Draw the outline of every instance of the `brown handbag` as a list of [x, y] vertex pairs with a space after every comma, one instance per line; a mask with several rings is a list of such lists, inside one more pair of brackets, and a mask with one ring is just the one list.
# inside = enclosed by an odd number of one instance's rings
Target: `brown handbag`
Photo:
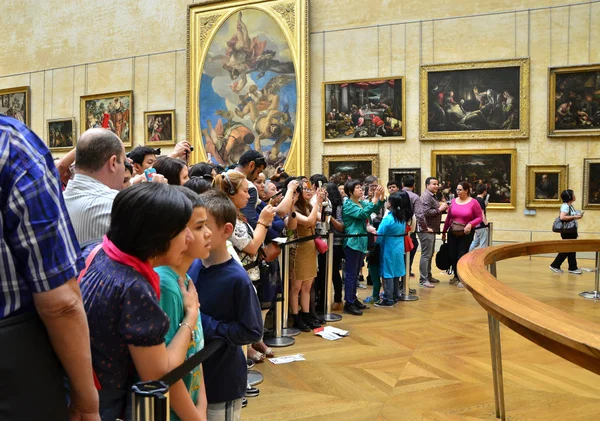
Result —
[[464, 230], [466, 225], [465, 224], [461, 224], [456, 222], [452, 222], [450, 229], [450, 231], [453, 235], [458, 236], [460, 236], [465, 235]]
[[277, 259], [281, 253], [281, 249], [279, 245], [278, 244], [274, 242], [270, 242], [264, 246], [262, 250], [264, 254], [264, 260], [267, 262], [271, 262]]

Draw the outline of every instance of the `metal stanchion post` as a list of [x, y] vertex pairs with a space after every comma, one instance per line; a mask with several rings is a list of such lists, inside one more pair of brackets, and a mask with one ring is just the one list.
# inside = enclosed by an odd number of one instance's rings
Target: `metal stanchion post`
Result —
[[594, 291], [588, 292], [583, 292], [579, 294], [582, 297], [588, 299], [600, 299], [599, 282], [600, 284], [600, 252], [596, 252], [596, 259], [595, 282]]
[[[286, 336], [282, 336], [282, 324], [283, 296], [282, 292], [277, 294], [276, 300], [275, 311], [273, 316], [275, 325], [274, 336], [271, 338], [264, 339], [264, 343], [268, 346], [275, 347], [285, 347], [293, 345], [295, 343], [295, 339]], [[282, 254], [279, 255], [280, 271], [281, 271], [283, 267], [283, 258]]]
[[498, 320], [488, 313], [488, 323], [490, 339], [491, 354], [493, 377], [493, 381], [495, 401], [496, 418], [500, 418], [505, 421], [505, 408], [503, 382], [500, 335], [500, 328]]
[[169, 418], [169, 388], [164, 382], [158, 381], [141, 382], [133, 386], [132, 391], [133, 396], [132, 401], [132, 417], [133, 421], [167, 421]]
[[282, 287], [283, 291], [282, 316], [282, 335], [288, 337], [299, 335], [300, 330], [295, 328], [288, 328], [289, 302], [289, 246], [287, 245], [283, 245], [284, 249], [283, 265], [281, 269], [283, 276], [283, 282]]
[[325, 295], [324, 310], [323, 319], [328, 322], [335, 322], [341, 320], [342, 316], [338, 314], [331, 313], [332, 288], [333, 268], [333, 257], [334, 237], [334, 233], [330, 232], [328, 235], [327, 267], [326, 275], [325, 290]]
[[415, 295], [410, 295], [409, 288], [409, 283], [410, 275], [409, 277], [410, 269], [410, 252], [405, 252], [405, 265], [406, 273], [404, 277], [403, 276], [404, 282], [404, 291], [399, 298], [400, 301], [415, 301], [419, 299], [419, 297]]

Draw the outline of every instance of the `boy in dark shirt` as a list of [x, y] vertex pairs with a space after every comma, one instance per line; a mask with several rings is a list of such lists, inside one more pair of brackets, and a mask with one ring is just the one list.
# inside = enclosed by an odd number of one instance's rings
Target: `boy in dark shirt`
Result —
[[470, 251], [480, 248], [486, 247], [488, 242], [488, 229], [483, 227], [487, 226], [486, 211], [486, 207], [485, 198], [487, 195], [487, 184], [478, 184], [475, 190], [477, 195], [475, 199], [477, 200], [482, 210], [483, 215], [483, 219], [477, 230], [475, 230], [474, 238], [470, 246], [469, 252]]
[[222, 420], [240, 420], [242, 399], [245, 395], [247, 384], [247, 365], [241, 346], [255, 343], [261, 340], [263, 329], [260, 304], [253, 286], [245, 270], [227, 251], [226, 241], [232, 234], [236, 220], [236, 208], [229, 198], [221, 192], [211, 191], [202, 195], [208, 212], [207, 225], [212, 232], [210, 254], [208, 258], [195, 261], [187, 273], [195, 283], [201, 305], [202, 324], [206, 345], [216, 338], [224, 339], [227, 345], [224, 351], [217, 352], [203, 363], [208, 405], [207, 418]]

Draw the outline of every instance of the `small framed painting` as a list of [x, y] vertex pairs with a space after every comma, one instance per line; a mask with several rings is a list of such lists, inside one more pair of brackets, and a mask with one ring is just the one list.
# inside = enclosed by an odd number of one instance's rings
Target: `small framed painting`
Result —
[[568, 165], [527, 165], [527, 179], [526, 202], [526, 207], [531, 208], [558, 208], [562, 203], [559, 193], [568, 188]]
[[175, 145], [176, 141], [175, 127], [175, 110], [169, 110], [165, 111], [160, 111], [144, 112], [144, 120], [146, 129], [145, 140], [145, 144], [148, 146], [158, 146]]
[[348, 180], [353, 179], [357, 179], [363, 182], [366, 177], [370, 175], [378, 176], [379, 170], [379, 159], [378, 155], [327, 155], [323, 157], [323, 174], [331, 181], [339, 184], [344, 183]]
[[125, 91], [121, 92], [117, 92], [84, 96], [80, 97], [80, 131], [82, 133], [91, 128], [95, 128], [106, 127], [118, 136], [126, 147], [132, 147], [133, 131], [133, 91]]
[[395, 181], [399, 183], [397, 187], [402, 188], [402, 181], [404, 177], [409, 176], [414, 177], [415, 182], [413, 191], [420, 196], [421, 190], [421, 168], [390, 168], [388, 171], [388, 181]]
[[75, 118], [61, 118], [55, 119], [47, 120], [47, 143], [50, 151], [69, 151], [75, 147], [77, 138]]
[[583, 209], [596, 210], [600, 210], [600, 158], [595, 158], [591, 159], [584, 159], [584, 171], [583, 194]]
[[21, 87], [5, 89], [0, 90], [0, 113], [18, 120], [28, 126], [30, 125], [29, 87], [25, 86], [26, 87]]

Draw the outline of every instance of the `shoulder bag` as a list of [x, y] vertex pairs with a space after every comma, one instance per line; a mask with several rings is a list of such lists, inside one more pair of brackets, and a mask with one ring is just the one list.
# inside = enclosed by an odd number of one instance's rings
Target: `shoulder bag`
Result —
[[[552, 231], [558, 233], [576, 233], [578, 229], [578, 224], [575, 219], [568, 221], [562, 221], [559, 213], [559, 217], [554, 220], [552, 227]], [[570, 207], [570, 211], [574, 208]]]

